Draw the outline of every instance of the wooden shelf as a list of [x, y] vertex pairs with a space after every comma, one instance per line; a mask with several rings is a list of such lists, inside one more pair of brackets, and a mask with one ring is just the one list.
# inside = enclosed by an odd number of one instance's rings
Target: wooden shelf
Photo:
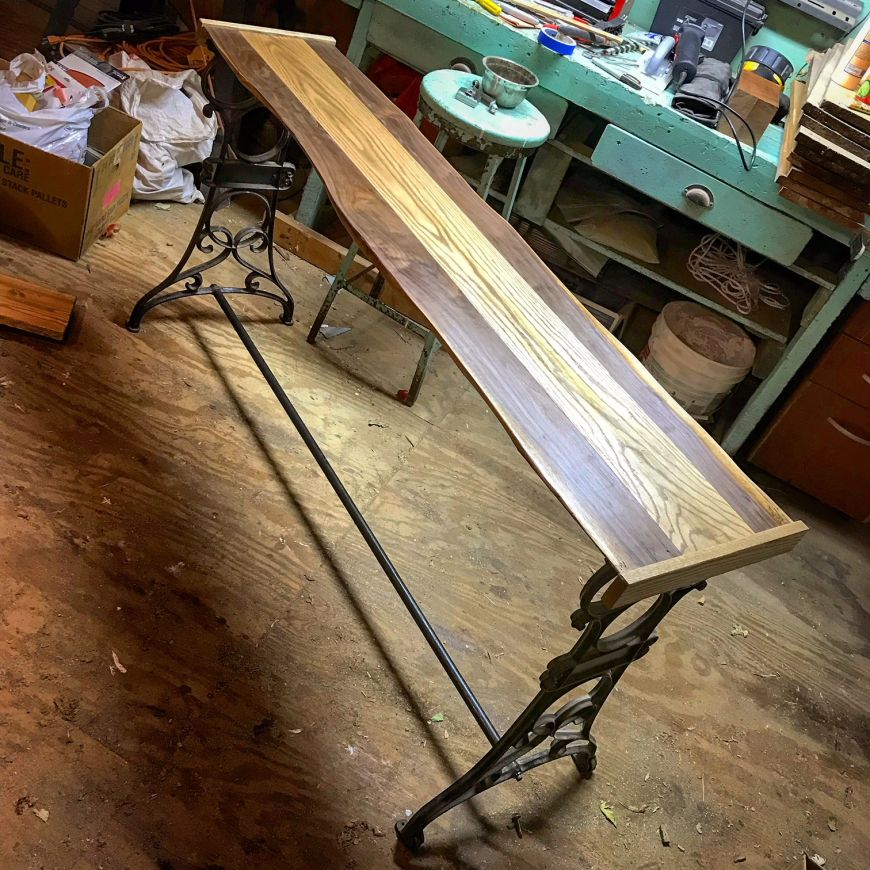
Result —
[[[587, 119], [582, 119], [582, 123], [578, 123], [576, 118], [560, 135], [558, 139], [554, 139], [550, 144], [559, 150], [585, 165], [593, 167], [592, 158], [594, 148], [582, 140], [588, 133], [590, 128]], [[802, 254], [792, 265], [782, 267], [826, 289], [832, 290], [838, 284], [838, 276], [830, 270], [812, 262]], [[638, 192], [634, 190], [634, 195], [641, 196]]]
[[700, 240], [702, 234], [677, 221], [670, 221], [658, 232], [658, 245], [660, 260], [658, 264], [647, 263], [587, 238], [575, 227], [567, 226], [555, 207], [544, 224], [545, 229], [555, 228], [573, 233], [583, 244], [672, 289], [678, 293], [718, 312], [740, 324], [755, 336], [786, 344], [796, 328], [802, 311], [811, 294], [809, 289], [799, 286], [799, 279], [789, 280], [789, 273], [783, 268], [766, 262], [759, 269], [772, 279], [790, 299], [791, 305], [786, 309], [778, 309], [764, 305], [747, 315], [739, 313], [730, 302], [716, 292], [712, 287], [697, 280], [689, 272], [687, 266], [688, 257]]

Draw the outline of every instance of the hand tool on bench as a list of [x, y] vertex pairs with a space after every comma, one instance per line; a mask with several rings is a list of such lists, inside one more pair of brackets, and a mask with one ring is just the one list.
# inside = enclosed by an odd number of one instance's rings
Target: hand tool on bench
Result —
[[[703, 588], [709, 578], [792, 549], [807, 527], [790, 519], [661, 388], [639, 362], [588, 313], [507, 222], [486, 205], [410, 121], [327, 38], [211, 21], [201, 22], [239, 79], [289, 130], [310, 157], [351, 237], [366, 249], [379, 271], [417, 306], [541, 478], [604, 554], [606, 564], [586, 582], [570, 622], [580, 635], [573, 647], [550, 661], [540, 677], [540, 690], [502, 733], [488, 715], [230, 303], [231, 293], [265, 294], [255, 288], [206, 287], [195, 267], [175, 274], [188, 288], [173, 292], [165, 281], [137, 302], [128, 325], [136, 331], [149, 308], [177, 298], [213, 296], [317, 462], [490, 744], [477, 763], [396, 827], [400, 840], [411, 849], [422, 846], [426, 826], [445, 812], [485, 790], [548, 763], [570, 757], [581, 775], [589, 775], [597, 764], [592, 724], [624, 670], [654, 644], [657, 624], [689, 590]], [[632, 622], [611, 632], [607, 630], [636, 602], [645, 602]], [[217, 105], [224, 117], [232, 117], [233, 105]], [[230, 153], [226, 173], [239, 169]]]

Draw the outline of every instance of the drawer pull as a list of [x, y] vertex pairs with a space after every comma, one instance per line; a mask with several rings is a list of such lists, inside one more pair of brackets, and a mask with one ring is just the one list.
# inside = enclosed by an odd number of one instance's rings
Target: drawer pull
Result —
[[870, 447], [870, 440], [864, 438], [855, 434], [847, 429], [831, 417], [827, 417], [827, 422], [841, 434], [853, 441], [865, 447]]
[[714, 197], [713, 193], [708, 187], [698, 184], [693, 184], [686, 187], [683, 192], [683, 196], [690, 202], [704, 208], [712, 208], [714, 204]]
[[870, 384], [870, 377], [867, 373], [863, 373], [865, 374], [862, 374], [862, 378], [866, 383]]

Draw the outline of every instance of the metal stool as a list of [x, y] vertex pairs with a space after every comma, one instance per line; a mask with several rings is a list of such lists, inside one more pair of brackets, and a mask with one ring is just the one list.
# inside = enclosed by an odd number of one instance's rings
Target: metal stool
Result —
[[487, 155], [486, 165], [477, 186], [478, 193], [485, 201], [489, 195], [497, 171], [504, 159], [515, 159], [516, 163], [501, 215], [506, 219], [510, 218], [527, 159], [550, 137], [550, 126], [543, 114], [526, 99], [514, 108], [497, 108], [493, 111], [487, 103], [470, 98], [463, 99], [463, 95], [476, 93], [475, 83], [481, 78], [473, 73], [450, 70], [438, 70], [429, 73], [423, 78], [415, 123], [419, 126], [424, 119], [440, 129], [434, 145], [441, 152], [449, 140], [454, 139], [462, 144]]

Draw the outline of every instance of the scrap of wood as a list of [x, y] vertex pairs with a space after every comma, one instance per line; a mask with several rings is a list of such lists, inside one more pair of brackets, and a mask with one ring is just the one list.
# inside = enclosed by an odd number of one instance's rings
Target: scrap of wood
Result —
[[[348, 250], [338, 243], [280, 212], [275, 217], [274, 240], [276, 244], [327, 273], [335, 275]], [[379, 297], [384, 303], [420, 324], [428, 328], [428, 323], [419, 308], [410, 301], [405, 294], [389, 282], [385, 282]], [[353, 283], [365, 292], [370, 292], [377, 277], [377, 272], [371, 269]], [[349, 273], [349, 277], [371, 266], [370, 262], [359, 255], [354, 261]]]
[[[772, 121], [779, 109], [780, 89], [777, 84], [756, 73], [744, 71], [738, 81], [736, 88], [729, 98], [728, 105], [746, 121], [749, 129], [742, 123], [736, 125], [738, 138], [745, 144], [752, 145], [751, 132], [758, 141]], [[731, 131], [723, 114], [716, 129], [726, 135]]]
[[870, 184], [862, 184], [855, 179], [849, 179], [827, 167], [805, 156], [792, 153], [790, 157], [790, 162], [793, 168], [811, 175], [815, 178], [838, 189], [848, 186], [850, 192], [865, 202], [870, 202]]
[[816, 159], [829, 164], [838, 171], [863, 183], [870, 181], [870, 162], [850, 152], [814, 131], [801, 125], [796, 132], [795, 143], [796, 153], [809, 155], [812, 159]]
[[832, 221], [852, 231], [863, 228], [863, 222], [859, 223], [854, 222], [844, 217], [838, 212], [823, 205], [805, 196], [795, 192], [785, 187], [780, 187], [780, 195], [789, 201], [815, 211]]
[[870, 151], [870, 135], [851, 124], [811, 103], [807, 102], [803, 105], [804, 116], [811, 118], [848, 140], [866, 150]]
[[[801, 119], [801, 126], [814, 132], [834, 145], [865, 161], [870, 160], [870, 150], [860, 145], [805, 111]], [[837, 119], [825, 113], [818, 113], [836, 122]]]
[[55, 340], [62, 340], [68, 327], [77, 297], [66, 292], [56, 290], [7, 275], [0, 275], [0, 324]]
[[820, 205], [826, 209], [837, 213], [850, 222], [861, 225], [864, 220], [865, 208], [856, 208], [846, 204], [837, 199], [815, 189], [800, 182], [794, 173], [791, 173], [782, 186], [791, 192]]
[[846, 206], [862, 214], [866, 213], [870, 199], [867, 193], [853, 190], [844, 181], [839, 180], [834, 184], [829, 184], [814, 173], [810, 173], [792, 165], [787, 175], [777, 177], [777, 183], [801, 193], [800, 187], [807, 188], [813, 191], [812, 198], [824, 204]]

